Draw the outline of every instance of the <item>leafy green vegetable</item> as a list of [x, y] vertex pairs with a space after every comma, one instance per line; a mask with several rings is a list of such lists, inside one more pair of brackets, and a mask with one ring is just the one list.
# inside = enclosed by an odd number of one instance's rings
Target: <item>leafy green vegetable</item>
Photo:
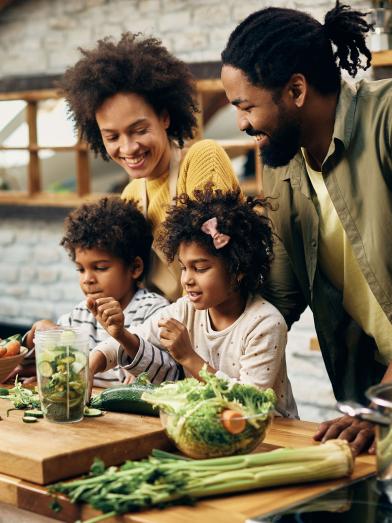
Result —
[[[265, 434], [271, 412], [276, 404], [276, 397], [273, 389], [261, 390], [253, 386], [237, 383], [233, 384], [212, 374], [203, 369], [200, 374], [204, 382], [191, 378], [173, 383], [163, 384], [154, 390], [143, 393], [142, 399], [160, 408], [163, 413], [162, 418], [168, 434], [176, 444], [180, 450], [192, 457], [199, 458], [220, 456], [246, 452], [255, 447]], [[227, 409], [238, 412], [246, 421], [245, 429], [238, 434], [233, 434], [227, 430], [221, 420], [221, 413]]]
[[40, 408], [41, 407], [39, 396], [37, 392], [27, 388], [23, 387], [16, 376], [14, 387], [8, 390], [8, 394], [1, 394], [0, 398], [5, 399], [11, 401], [16, 409]]

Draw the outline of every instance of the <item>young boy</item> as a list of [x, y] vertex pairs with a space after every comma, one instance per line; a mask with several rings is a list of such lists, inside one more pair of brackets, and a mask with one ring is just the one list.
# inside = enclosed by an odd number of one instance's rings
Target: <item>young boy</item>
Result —
[[[139, 283], [148, 270], [152, 238], [151, 227], [133, 201], [125, 201], [118, 197], [104, 197], [97, 202], [84, 204], [69, 214], [65, 221], [65, 234], [61, 242], [76, 265], [76, 269], [79, 273], [79, 282], [86, 299], [77, 305], [69, 314], [65, 314], [59, 318], [57, 325], [78, 327], [88, 331], [90, 342], [90, 350], [111, 335], [98, 322], [86, 305], [86, 300], [111, 297], [119, 302], [126, 326], [141, 324], [159, 309], [167, 305], [167, 300], [161, 296], [139, 287]], [[132, 375], [124, 369], [116, 367], [95, 375], [94, 385], [105, 387], [121, 382], [126, 383], [132, 381]], [[34, 334], [36, 329], [49, 329], [57, 326], [50, 320], [39, 320], [24, 337], [24, 345], [33, 350], [34, 344]], [[31, 365], [32, 350], [26, 362]]]

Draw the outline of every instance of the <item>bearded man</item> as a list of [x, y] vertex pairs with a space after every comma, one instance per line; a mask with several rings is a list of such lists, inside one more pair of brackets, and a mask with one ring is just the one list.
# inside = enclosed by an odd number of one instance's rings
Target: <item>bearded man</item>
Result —
[[[290, 327], [308, 305], [312, 309], [319, 342], [336, 399], [365, 401], [364, 391], [374, 383], [392, 381], [392, 251], [391, 241], [392, 221], [392, 80], [374, 82], [363, 80], [354, 84], [341, 79], [342, 68], [354, 77], [360, 67], [366, 69], [370, 64], [371, 54], [365, 43], [366, 33], [371, 29], [363, 14], [337, 2], [335, 8], [326, 13], [324, 25], [303, 12], [281, 8], [269, 8], [253, 13], [234, 30], [222, 55], [222, 80], [229, 101], [237, 107], [238, 127], [257, 140], [264, 165], [263, 181], [265, 196], [269, 196], [274, 209], [271, 215], [279, 239], [274, 248], [275, 258], [264, 294], [282, 313]], [[323, 440], [338, 437], [348, 439], [355, 454], [368, 447], [374, 452], [372, 424], [347, 417], [341, 417], [320, 425], [314, 439]], [[367, 59], [365, 65], [361, 65], [361, 54]]]

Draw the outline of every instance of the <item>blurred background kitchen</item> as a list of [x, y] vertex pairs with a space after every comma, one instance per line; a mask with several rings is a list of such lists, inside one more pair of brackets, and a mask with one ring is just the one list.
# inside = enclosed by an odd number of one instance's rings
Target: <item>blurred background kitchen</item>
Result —
[[[70, 310], [82, 297], [72, 264], [59, 244], [64, 217], [70, 209], [82, 201], [103, 193], [118, 193], [127, 182], [127, 176], [113, 163], [96, 159], [79, 140], [67, 118], [65, 104], [56, 90], [56, 79], [80, 57], [77, 48], [94, 46], [96, 40], [105, 36], [119, 37], [124, 31], [141, 32], [159, 37], [169, 50], [188, 63], [198, 81], [198, 96], [201, 109], [197, 137], [209, 137], [220, 141], [230, 156], [244, 191], [250, 194], [260, 194], [262, 190], [262, 169], [253, 142], [237, 130], [233, 107], [228, 105], [220, 81], [220, 54], [232, 29], [251, 12], [268, 6], [289, 7], [306, 11], [322, 22], [325, 13], [334, 6], [335, 0], [250, 0], [243, 2], [234, 0], [82, 0], [0, 0], [0, 337], [26, 330], [35, 320], [43, 318], [57, 319], [59, 315]], [[335, 402], [315, 336], [312, 314], [309, 308], [289, 334], [288, 354], [288, 370], [302, 419], [317, 421], [335, 416]], [[373, 67], [364, 74], [372, 78], [392, 77], [392, 0], [354, 1], [343, 2], [359, 9], [367, 11], [375, 24], [375, 32], [369, 36], [368, 44], [373, 53]]]

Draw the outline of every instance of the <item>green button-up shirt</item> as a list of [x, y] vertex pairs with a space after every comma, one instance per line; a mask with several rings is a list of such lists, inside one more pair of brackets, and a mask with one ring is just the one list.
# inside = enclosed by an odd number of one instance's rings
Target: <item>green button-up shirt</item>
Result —
[[[313, 310], [316, 329], [327, 370], [337, 399], [355, 399], [364, 401], [364, 389], [380, 380], [386, 369], [379, 361], [377, 348], [373, 339], [368, 337], [344, 310], [342, 292], [334, 287], [321, 271], [318, 261], [319, 218], [315, 207], [313, 189], [308, 177], [303, 157], [300, 151], [287, 166], [279, 168], [264, 168], [263, 180], [265, 196], [271, 196], [274, 209], [270, 214], [280, 238], [275, 247], [275, 258], [265, 292], [266, 297], [279, 308], [289, 325], [296, 320], [308, 304]], [[334, 132], [328, 152], [322, 166], [323, 177], [328, 191], [362, 271], [372, 291], [388, 318], [392, 323], [392, 87], [392, 80], [372, 82], [364, 80], [355, 85], [342, 82], [335, 118]]]

